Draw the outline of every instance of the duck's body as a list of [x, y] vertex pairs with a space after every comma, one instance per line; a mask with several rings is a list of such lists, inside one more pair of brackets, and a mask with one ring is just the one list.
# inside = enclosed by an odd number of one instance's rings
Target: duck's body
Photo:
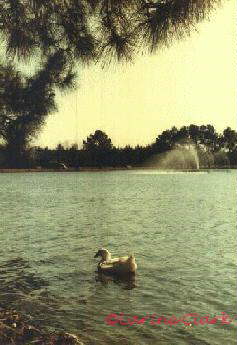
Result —
[[96, 257], [97, 257], [101, 256], [101, 260], [98, 264], [98, 271], [101, 272], [113, 274], [133, 274], [136, 272], [137, 266], [136, 261], [135, 263], [135, 259], [134, 255], [115, 258], [112, 259], [111, 254], [107, 249], [100, 249], [95, 256]]

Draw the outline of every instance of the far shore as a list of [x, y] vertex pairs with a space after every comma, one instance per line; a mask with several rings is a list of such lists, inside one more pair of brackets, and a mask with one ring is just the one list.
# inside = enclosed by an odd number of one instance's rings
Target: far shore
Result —
[[166, 171], [195, 172], [199, 171], [220, 170], [224, 170], [237, 169], [237, 166], [219, 167], [206, 168], [194, 169], [160, 169], [156, 167], [150, 167], [142, 166], [144, 167], [138, 166], [140, 167], [105, 167], [101, 168], [95, 167], [83, 167], [79, 168], [57, 169], [34, 168], [27, 169], [25, 168], [19, 169], [15, 168], [9, 169], [11, 168], [0, 168], [0, 173], [43, 173], [58, 172], [62, 173], [73, 172], [106, 172], [115, 171], [142, 170], [149, 170]]

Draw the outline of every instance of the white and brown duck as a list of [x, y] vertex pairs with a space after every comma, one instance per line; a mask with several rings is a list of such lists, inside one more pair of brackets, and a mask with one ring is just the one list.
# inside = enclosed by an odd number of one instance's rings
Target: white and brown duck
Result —
[[110, 252], [106, 249], [101, 247], [95, 255], [94, 258], [101, 257], [101, 259], [98, 264], [98, 271], [103, 273], [118, 274], [135, 274], [137, 269], [137, 266], [134, 255], [120, 257], [112, 258], [112, 256]]

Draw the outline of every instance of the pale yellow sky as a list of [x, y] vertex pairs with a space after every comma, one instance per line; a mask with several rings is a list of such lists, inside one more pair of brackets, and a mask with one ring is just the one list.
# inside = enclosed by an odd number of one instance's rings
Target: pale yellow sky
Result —
[[114, 145], [119, 146], [142, 144], [148, 144], [154, 141], [158, 134], [174, 125], [178, 127], [191, 124], [213, 124], [218, 132], [229, 126], [236, 129], [236, 30], [236, 0], [229, 0], [212, 16], [210, 21], [200, 24], [198, 33], [194, 32], [191, 37], [175, 43], [168, 49], [164, 49], [155, 55], [138, 57], [133, 64], [120, 65], [116, 64], [103, 69], [98, 65], [83, 69], [79, 74], [79, 88], [75, 91], [57, 96], [59, 112], [49, 116], [47, 122], [35, 144], [52, 147], [60, 142], [69, 144], [77, 142], [80, 146], [83, 140], [97, 129], [105, 131], [112, 140]]

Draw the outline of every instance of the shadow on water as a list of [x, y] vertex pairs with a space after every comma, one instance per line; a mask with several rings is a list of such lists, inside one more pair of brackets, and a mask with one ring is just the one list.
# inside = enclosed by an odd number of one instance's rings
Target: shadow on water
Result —
[[1, 283], [0, 290], [1, 294], [5, 292], [12, 293], [30, 293], [31, 291], [38, 290], [49, 285], [47, 282], [33, 273], [27, 273], [26, 270], [30, 268], [30, 267], [27, 261], [21, 258], [17, 258], [8, 261], [1, 265], [0, 266], [0, 279]]

